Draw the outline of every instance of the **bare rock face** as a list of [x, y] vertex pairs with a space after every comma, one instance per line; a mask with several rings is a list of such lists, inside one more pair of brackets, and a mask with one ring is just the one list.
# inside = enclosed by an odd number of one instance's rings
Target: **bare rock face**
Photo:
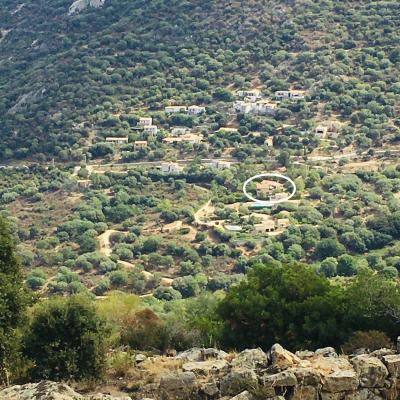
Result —
[[283, 371], [276, 374], [270, 375], [265, 375], [263, 380], [264, 384], [264, 385], [274, 387], [291, 387], [296, 385], [297, 383], [297, 379], [294, 373], [289, 371]]
[[384, 386], [385, 381], [388, 375], [388, 371], [384, 364], [377, 358], [366, 355], [361, 355], [353, 358], [351, 362], [360, 379], [360, 386], [368, 388], [379, 387]]
[[188, 350], [181, 352], [174, 358], [189, 361], [195, 361], [195, 362], [208, 360], [209, 359], [218, 359], [223, 360], [229, 355], [225, 352], [214, 348], [193, 348]]
[[102, 7], [104, 5], [105, 1], [106, 0], [75, 0], [72, 4], [69, 9], [69, 15], [76, 13], [82, 12], [84, 10], [89, 7], [98, 8]]

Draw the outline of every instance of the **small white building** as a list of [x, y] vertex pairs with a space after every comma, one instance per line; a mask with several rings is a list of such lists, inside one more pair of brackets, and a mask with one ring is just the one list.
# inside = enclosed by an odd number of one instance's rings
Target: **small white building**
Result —
[[324, 138], [326, 137], [328, 132], [328, 128], [324, 126], [317, 126], [315, 130], [315, 134], [319, 137]]
[[206, 112], [206, 108], [202, 106], [193, 105], [188, 107], [188, 114], [193, 115], [198, 115], [202, 114]]
[[183, 171], [183, 166], [182, 168], [179, 164], [170, 162], [171, 163], [162, 163], [161, 166], [161, 171], [164, 173], [170, 174], [179, 173]]
[[114, 144], [118, 144], [119, 145], [128, 143], [128, 138], [127, 136], [125, 137], [106, 137], [106, 142]]
[[277, 99], [284, 100], [288, 99], [295, 100], [301, 100], [305, 98], [305, 91], [301, 90], [289, 90], [285, 91], [277, 91], [275, 92], [275, 96]]
[[169, 136], [163, 139], [163, 142], [169, 144], [179, 143], [186, 142], [193, 144], [198, 144], [202, 141], [203, 137], [202, 135], [198, 135], [189, 133], [176, 137]]
[[254, 102], [238, 101], [234, 102], [233, 108], [236, 112], [246, 114], [255, 114], [270, 115], [274, 115], [276, 111], [277, 104], [268, 100], [264, 100], [262, 101]]
[[148, 144], [148, 142], [146, 141], [135, 141], [134, 144], [134, 149], [137, 150], [142, 148], [146, 148]]
[[266, 220], [261, 223], [257, 224], [254, 225], [253, 232], [254, 234], [258, 234], [275, 232], [277, 228], [274, 220]]
[[210, 165], [214, 168], [215, 168], [219, 170], [223, 170], [231, 168], [231, 162], [224, 161], [220, 160], [212, 160]]
[[185, 106], [166, 106], [165, 109], [165, 113], [180, 113], [187, 112], [187, 107]]
[[236, 93], [237, 97], [239, 97], [245, 99], [249, 101], [254, 102], [261, 98], [261, 94], [260, 90], [256, 89], [250, 89], [246, 90], [240, 90]]
[[148, 135], [153, 136], [155, 136], [156, 135], [158, 131], [158, 127], [155, 125], [148, 125], [143, 127], [143, 132]]
[[227, 231], [232, 232], [238, 232], [242, 231], [242, 227], [238, 225], [226, 225], [224, 226]]
[[141, 117], [139, 120], [138, 125], [141, 126], [152, 126], [153, 121], [151, 117]]

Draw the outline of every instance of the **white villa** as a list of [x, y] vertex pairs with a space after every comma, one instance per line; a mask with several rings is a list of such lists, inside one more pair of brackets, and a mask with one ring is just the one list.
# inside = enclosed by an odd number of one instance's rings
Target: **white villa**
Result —
[[256, 102], [236, 101], [233, 106], [234, 110], [239, 113], [248, 114], [252, 114], [275, 115], [277, 104], [268, 100], [262, 100]]
[[142, 117], [139, 119], [138, 126], [152, 126], [153, 121], [151, 117]]
[[206, 112], [206, 108], [202, 106], [192, 105], [193, 106], [189, 106], [187, 110], [189, 115], [198, 115], [202, 114]]
[[301, 100], [305, 98], [306, 92], [303, 90], [289, 90], [285, 91], [276, 91], [275, 93], [275, 97], [278, 99], [284, 100], [286, 99], [297, 100]]
[[194, 144], [198, 144], [202, 141], [203, 137], [202, 135], [198, 135], [189, 133], [182, 135], [178, 137], [172, 137], [170, 136], [163, 139], [163, 142], [170, 144], [182, 142], [186, 142]]
[[134, 144], [134, 149], [136, 150], [142, 148], [146, 148], [148, 144], [148, 142], [146, 141], [135, 141]]
[[152, 136], [156, 135], [158, 131], [158, 127], [155, 125], [145, 125], [147, 126], [143, 126], [143, 132], [151, 136]]
[[128, 138], [127, 136], [125, 137], [106, 137], [106, 142], [114, 144], [119, 144], [117, 145], [124, 144], [128, 143]]
[[170, 174], [179, 173], [183, 171], [183, 167], [179, 166], [177, 163], [173, 163], [172, 162], [168, 163], [162, 163], [161, 166], [161, 171], [164, 173]]
[[178, 113], [187, 112], [187, 107], [185, 106], [166, 106], [165, 109], [165, 113]]
[[256, 89], [251, 89], [253, 90], [240, 90], [236, 92], [236, 96], [242, 98], [243, 98], [249, 101], [254, 102], [261, 98], [261, 94], [260, 90]]

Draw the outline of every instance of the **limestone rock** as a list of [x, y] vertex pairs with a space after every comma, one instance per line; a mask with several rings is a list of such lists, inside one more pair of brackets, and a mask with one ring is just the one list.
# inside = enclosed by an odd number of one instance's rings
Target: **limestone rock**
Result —
[[383, 348], [383, 349], [376, 350], [370, 353], [370, 356], [377, 357], [381, 359], [382, 359], [383, 356], [391, 355], [395, 355], [396, 353], [394, 350], [390, 349]]
[[227, 353], [221, 350], [210, 348], [205, 349], [203, 348], [194, 348], [181, 352], [174, 358], [189, 361], [203, 361], [210, 358], [221, 359], [225, 359], [228, 355]]
[[391, 355], [383, 356], [382, 359], [388, 370], [390, 375], [393, 377], [400, 377], [400, 354], [394, 354], [396, 355]]
[[98, 8], [102, 7], [104, 5], [105, 1], [106, 0], [75, 0], [71, 5], [69, 9], [69, 15], [76, 13], [82, 12], [84, 10], [89, 7]]
[[318, 400], [318, 393], [316, 387], [310, 386], [297, 386], [294, 391], [293, 395], [290, 400], [306, 400], [304, 399], [311, 400]]
[[148, 358], [143, 354], [137, 354], [135, 357], [135, 361], [136, 363], [140, 363], [146, 360]]
[[233, 400], [253, 400], [254, 397], [253, 396], [250, 392], [246, 391], [243, 391], [243, 392], [237, 395], [230, 399]]
[[293, 372], [287, 371], [283, 371], [281, 372], [276, 374], [270, 375], [264, 375], [263, 379], [264, 385], [268, 386], [277, 387], [289, 387], [294, 386], [297, 384], [297, 380], [295, 375]]
[[0, 399], [5, 400], [31, 400], [35, 399], [46, 400], [82, 400], [85, 398], [65, 384], [48, 381], [40, 381], [42, 382], [32, 384], [18, 385], [0, 391]]
[[256, 386], [258, 383], [258, 379], [256, 374], [254, 370], [238, 369], [234, 369], [222, 378], [220, 382], [220, 391], [222, 395], [230, 395], [235, 396], [243, 391]]
[[196, 378], [194, 372], [182, 372], [180, 373], [173, 373], [161, 376], [159, 388], [163, 391], [170, 392], [184, 391], [189, 392], [196, 388]]
[[355, 391], [357, 388], [359, 383], [358, 378], [356, 374], [353, 370], [340, 370], [342, 371], [337, 371], [330, 374], [324, 377], [323, 388], [325, 392], [333, 393], [337, 393], [345, 391]]
[[316, 354], [312, 351], [305, 350], [303, 351], [296, 351], [295, 355], [302, 360], [305, 360], [310, 358], [314, 356]]
[[277, 369], [282, 370], [292, 367], [300, 363], [301, 359], [294, 354], [286, 350], [279, 344], [274, 344], [271, 349], [269, 353], [272, 364], [273, 367]]
[[338, 357], [338, 356], [334, 348], [332, 347], [327, 347], [319, 349], [318, 348], [315, 352], [315, 355], [317, 355], [325, 357]]
[[368, 355], [361, 355], [353, 358], [351, 361], [355, 370], [358, 374], [360, 379], [360, 386], [368, 388], [379, 387], [383, 387], [385, 380], [388, 375], [388, 371], [384, 364], [376, 357], [372, 357]]
[[207, 375], [211, 373], [218, 373], [227, 369], [229, 364], [224, 360], [207, 360], [205, 361], [198, 361], [185, 363], [182, 367], [183, 371], [190, 371], [198, 375]]
[[232, 366], [235, 368], [253, 369], [265, 367], [267, 366], [268, 360], [267, 354], [263, 352], [260, 348], [255, 349], [249, 349], [245, 350], [238, 354], [232, 362]]
[[200, 391], [204, 394], [209, 398], [213, 398], [218, 395], [219, 391], [218, 386], [213, 382], [209, 383], [205, 383], [201, 385], [200, 390]]
[[296, 376], [297, 381], [299, 385], [309, 386], [309, 385], [313, 386], [317, 386], [322, 383], [321, 382], [321, 374], [317, 371], [314, 369], [310, 367], [298, 367], [294, 368], [287, 370], [291, 372]]

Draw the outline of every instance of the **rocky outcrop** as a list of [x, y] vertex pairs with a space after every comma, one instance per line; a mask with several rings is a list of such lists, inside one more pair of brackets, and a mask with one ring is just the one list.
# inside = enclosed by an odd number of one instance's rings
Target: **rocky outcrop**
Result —
[[[267, 353], [260, 349], [246, 350], [238, 354], [228, 354], [219, 350], [194, 348], [172, 357], [151, 356], [136, 365], [138, 379], [132, 382], [138, 389], [133, 398], [137, 400], [262, 400], [393, 400], [400, 399], [400, 355], [391, 350], [383, 349], [378, 351], [350, 356], [338, 355], [333, 348], [320, 349], [314, 352], [303, 351], [293, 354], [276, 343]], [[107, 395], [80, 395], [66, 385], [52, 382], [42, 382], [38, 384], [15, 386], [0, 392], [0, 400], [115, 400]], [[119, 399], [129, 400], [128, 396]]]
[[130, 396], [115, 397], [103, 394], [94, 394], [86, 396], [81, 395], [65, 384], [48, 381], [43, 381], [38, 383], [22, 385], [17, 385], [0, 391], [0, 399], [3, 400], [131, 400]]
[[105, 2], [105, 0], [77, 0], [72, 3], [72, 4], [69, 9], [69, 15], [70, 15], [84, 11], [87, 7], [99, 8], [103, 6]]

